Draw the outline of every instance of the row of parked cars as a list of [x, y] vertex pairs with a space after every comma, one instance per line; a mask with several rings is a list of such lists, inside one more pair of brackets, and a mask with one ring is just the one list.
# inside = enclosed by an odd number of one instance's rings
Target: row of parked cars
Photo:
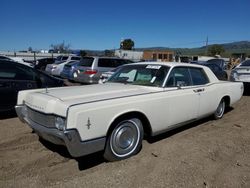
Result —
[[[126, 64], [133, 63], [132, 61], [123, 59], [108, 57], [85, 57], [81, 58], [75, 55], [71, 55], [67, 56], [59, 56], [56, 58], [44, 58], [38, 60], [32, 64], [19, 59], [13, 59], [6, 56], [0, 56], [0, 94], [5, 97], [0, 97], [0, 111], [4, 111], [13, 109], [16, 102], [18, 91], [29, 89], [56, 87], [65, 86], [66, 82], [61, 78], [65, 78], [69, 80], [87, 84], [98, 83], [102, 80], [106, 80], [116, 71]], [[250, 84], [250, 60], [246, 60], [231, 71], [230, 78], [231, 81], [243, 81], [245, 86]], [[200, 64], [209, 67], [220, 80], [228, 80], [227, 72], [225, 70], [223, 61], [219, 62], [216, 58], [215, 60], [210, 60], [206, 62], [191, 62], [194, 64]]]
[[66, 60], [62, 58], [61, 60], [56, 59], [54, 63], [46, 65], [45, 72], [54, 76], [65, 78], [69, 80], [86, 84], [89, 84], [98, 83], [104, 72], [105, 73], [111, 71], [117, 67], [127, 64], [132, 63], [134, 62], [129, 60], [124, 59], [109, 57], [96, 57], [98, 56], [90, 57], [85, 57], [81, 58], [78, 56], [68, 56]]

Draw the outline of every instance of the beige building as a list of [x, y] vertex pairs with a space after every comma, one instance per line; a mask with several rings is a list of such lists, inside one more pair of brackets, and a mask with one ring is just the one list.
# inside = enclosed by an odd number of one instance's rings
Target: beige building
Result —
[[160, 61], [163, 62], [169, 62], [173, 61], [174, 53], [173, 51], [163, 50], [147, 50], [143, 52], [143, 59], [146, 60]]

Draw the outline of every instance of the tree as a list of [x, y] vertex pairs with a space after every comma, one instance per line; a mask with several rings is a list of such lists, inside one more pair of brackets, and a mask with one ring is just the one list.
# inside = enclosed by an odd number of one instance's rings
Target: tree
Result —
[[32, 47], [29, 47], [28, 50], [30, 52], [34, 51], [33, 50]]
[[208, 50], [208, 54], [212, 56], [219, 55], [224, 52], [225, 52], [225, 50], [222, 45], [215, 44], [210, 46], [209, 46]]
[[114, 55], [114, 51], [110, 50], [105, 50], [104, 52], [105, 56], [109, 57], [113, 57]]
[[64, 40], [62, 43], [56, 44], [51, 44], [51, 48], [52, 48], [54, 52], [59, 53], [68, 53], [70, 51], [69, 47], [70, 49], [70, 45], [69, 44], [65, 45]]
[[134, 46], [134, 41], [131, 39], [123, 39], [125, 40], [121, 41], [120, 45], [120, 49], [127, 50], [132, 50], [132, 49]]
[[83, 57], [87, 55], [87, 52], [83, 50], [80, 50], [80, 56]]

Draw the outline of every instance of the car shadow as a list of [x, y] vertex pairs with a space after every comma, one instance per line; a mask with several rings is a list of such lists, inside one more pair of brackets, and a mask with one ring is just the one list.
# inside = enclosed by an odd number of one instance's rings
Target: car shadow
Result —
[[41, 138], [39, 138], [39, 140], [42, 144], [44, 146], [48, 149], [52, 151], [57, 153], [62, 156], [69, 159], [75, 159], [78, 163], [78, 167], [80, 171], [89, 169], [99, 165], [107, 161], [103, 158], [103, 151], [99, 152], [98, 152], [81, 157], [72, 157], [68, 151], [65, 146], [56, 145]]
[[17, 117], [17, 115], [15, 111], [16, 110], [10, 110], [12, 111], [1, 112], [0, 115], [0, 120], [10, 119], [13, 118]]

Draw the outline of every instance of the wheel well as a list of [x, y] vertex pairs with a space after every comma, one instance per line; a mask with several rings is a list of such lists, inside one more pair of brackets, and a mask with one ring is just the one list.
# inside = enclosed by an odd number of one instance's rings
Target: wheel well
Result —
[[231, 106], [230, 105], [230, 97], [229, 96], [224, 96], [223, 98], [225, 101], [226, 108], [227, 107]]
[[136, 118], [140, 119], [141, 123], [142, 122], [144, 133], [144, 137], [146, 137], [146, 138], [150, 136], [152, 132], [151, 126], [149, 121], [146, 116], [142, 113], [140, 112], [136, 112], [137, 111], [133, 112], [129, 112], [121, 115], [116, 118], [111, 124], [111, 125], [108, 130], [107, 135], [110, 135], [112, 131], [119, 122], [126, 119]]

